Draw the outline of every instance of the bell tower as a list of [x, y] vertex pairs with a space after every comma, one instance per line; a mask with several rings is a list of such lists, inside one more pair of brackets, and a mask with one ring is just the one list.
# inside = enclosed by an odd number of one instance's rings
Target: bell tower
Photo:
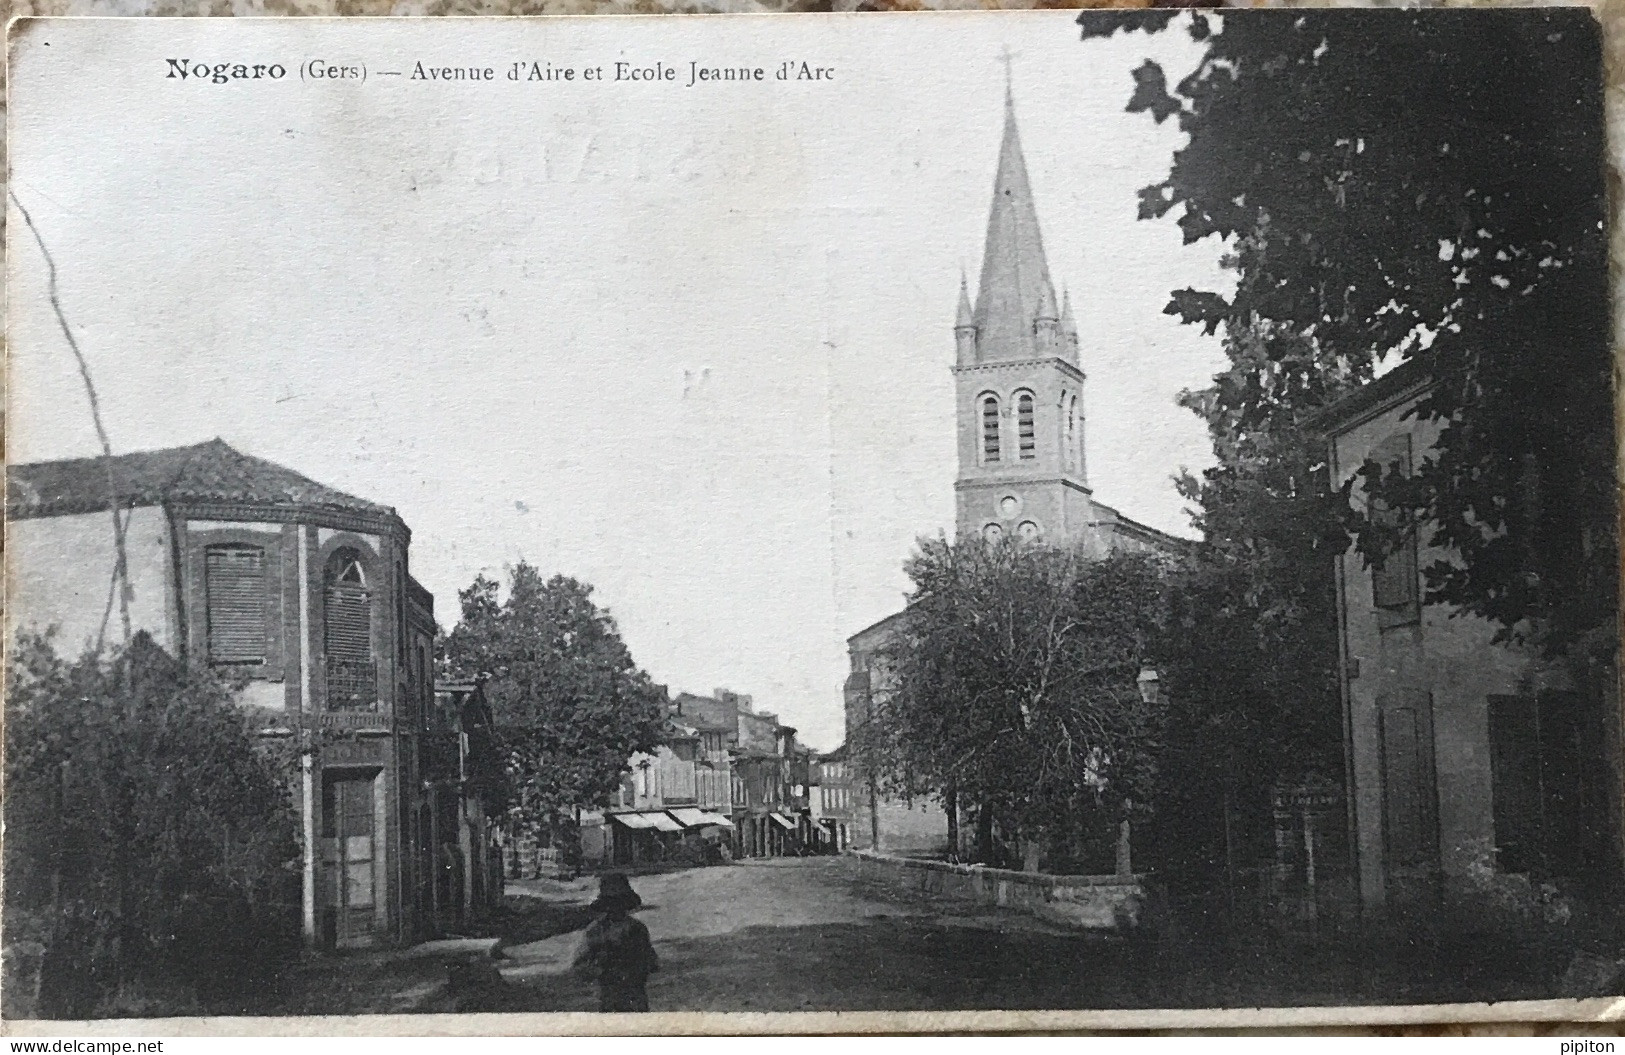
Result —
[[959, 471], [955, 483], [958, 537], [1014, 535], [1021, 538], [1059, 542], [1093, 536], [1094, 517], [1085, 464], [1083, 386], [1078, 333], [1067, 294], [1057, 300], [1047, 263], [1019, 136], [1011, 92], [1006, 91], [1003, 134], [976, 299], [972, 305], [967, 280], [962, 276], [955, 327]]

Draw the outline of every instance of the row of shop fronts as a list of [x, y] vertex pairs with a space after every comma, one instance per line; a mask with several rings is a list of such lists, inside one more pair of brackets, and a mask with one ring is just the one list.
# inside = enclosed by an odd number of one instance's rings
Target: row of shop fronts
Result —
[[846, 847], [847, 826], [831, 819], [815, 820], [808, 811], [793, 813], [782, 812], [742, 813], [732, 817], [711, 810], [680, 806], [661, 810], [639, 810], [583, 814], [581, 829], [582, 856], [585, 867], [631, 867], [666, 864], [718, 864], [738, 859], [835, 853]]
[[705, 697], [681, 692], [670, 701], [664, 744], [630, 758], [620, 786], [603, 809], [578, 809], [554, 831], [511, 838], [505, 858], [509, 878], [574, 874], [586, 870], [717, 864], [740, 859], [835, 853], [847, 848], [852, 837], [852, 800], [843, 752], [820, 756], [796, 741], [796, 730], [779, 722], [776, 715], [756, 710], [750, 697], [720, 689]]

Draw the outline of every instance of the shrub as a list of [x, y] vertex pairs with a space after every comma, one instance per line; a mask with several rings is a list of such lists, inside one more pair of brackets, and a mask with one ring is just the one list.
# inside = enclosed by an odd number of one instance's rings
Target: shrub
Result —
[[38, 1014], [50, 1017], [81, 1017], [137, 981], [152, 992], [178, 985], [220, 992], [276, 959], [297, 938], [297, 847], [286, 760], [257, 737], [229, 687], [210, 672], [189, 670], [141, 633], [122, 649], [62, 660], [46, 636], [23, 635], [9, 657], [5, 733], [5, 905], [7, 920], [36, 913], [46, 917]]

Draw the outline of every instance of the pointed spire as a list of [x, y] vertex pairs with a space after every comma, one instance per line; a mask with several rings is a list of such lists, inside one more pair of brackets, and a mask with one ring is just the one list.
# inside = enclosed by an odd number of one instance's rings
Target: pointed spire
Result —
[[1061, 319], [1061, 325], [1063, 333], [1072, 338], [1077, 338], [1077, 328], [1071, 305], [1069, 291], [1063, 290], [1063, 297]]
[[980, 359], [986, 360], [1030, 358], [1050, 353], [1035, 348], [1033, 324], [1047, 295], [1051, 320], [1055, 318], [1053, 291], [1019, 135], [1012, 97], [1007, 90], [1004, 128], [974, 316], [979, 335]]
[[968, 293], [968, 280], [962, 267], [961, 270], [961, 279], [955, 329], [959, 329], [975, 326], [975, 321]]
[[1037, 310], [1034, 317], [1036, 321], [1058, 321], [1059, 317], [1055, 302], [1052, 286], [1046, 282], [1040, 290], [1040, 297]]
[[961, 280], [955, 327], [955, 338], [957, 361], [960, 366], [970, 366], [976, 362], [978, 338], [976, 323], [969, 299], [967, 281], [962, 267]]

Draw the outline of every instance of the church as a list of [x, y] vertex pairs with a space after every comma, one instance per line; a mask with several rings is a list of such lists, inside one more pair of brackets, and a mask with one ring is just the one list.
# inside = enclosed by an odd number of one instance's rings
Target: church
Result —
[[[956, 537], [996, 540], [1011, 534], [1025, 541], [1078, 546], [1098, 557], [1124, 552], [1184, 553], [1190, 543], [1128, 518], [1094, 497], [1087, 475], [1085, 380], [1079, 331], [1067, 292], [1055, 293], [1023, 152], [1012, 94], [1006, 89], [1002, 138], [975, 301], [963, 276], [954, 325], [957, 439]], [[890, 801], [869, 792], [860, 778], [852, 845], [887, 852], [925, 852], [944, 849], [949, 825], [938, 803]], [[868, 719], [875, 693], [884, 689], [883, 651], [909, 613], [904, 609], [848, 637], [850, 670], [844, 689], [847, 742]]]

